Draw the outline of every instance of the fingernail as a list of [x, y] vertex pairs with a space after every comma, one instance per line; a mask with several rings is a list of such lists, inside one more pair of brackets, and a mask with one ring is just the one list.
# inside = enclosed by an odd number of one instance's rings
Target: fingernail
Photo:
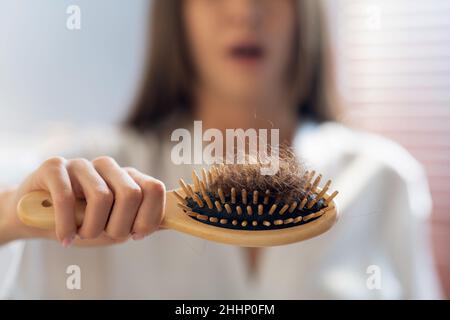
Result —
[[75, 238], [75, 235], [71, 235], [73, 236], [66, 237], [62, 242], [62, 246], [65, 248], [66, 248], [70, 247], [73, 242]]
[[142, 240], [145, 236], [141, 234], [134, 234], [133, 233], [132, 238], [134, 241]]

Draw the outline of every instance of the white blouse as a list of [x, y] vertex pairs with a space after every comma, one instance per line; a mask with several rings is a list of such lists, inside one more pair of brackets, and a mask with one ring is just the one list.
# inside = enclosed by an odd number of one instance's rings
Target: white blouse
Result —
[[[338, 223], [327, 233], [307, 241], [289, 245], [264, 249], [260, 260], [261, 266], [255, 274], [249, 274], [246, 253], [242, 248], [214, 243], [169, 230], [159, 231], [141, 241], [106, 247], [88, 248], [64, 248], [58, 243], [47, 240], [21, 240], [0, 246], [0, 298], [7, 299], [242, 299], [351, 299], [440, 298], [440, 291], [434, 270], [426, 221], [431, 209], [431, 200], [424, 170], [405, 150], [392, 142], [377, 136], [354, 131], [335, 123], [317, 125], [309, 123], [299, 129], [294, 142], [295, 151], [311, 167], [322, 173], [325, 179], [332, 179], [334, 188], [340, 191], [336, 201], [340, 215]], [[179, 177], [189, 180], [192, 166], [174, 164], [170, 161], [171, 139], [159, 139], [150, 135], [141, 136], [115, 127], [97, 129], [78, 129], [62, 128], [51, 130], [45, 138], [39, 136], [19, 138], [0, 135], [0, 186], [18, 183], [42, 161], [53, 155], [92, 158], [102, 155], [111, 155], [123, 166], [133, 166], [164, 181], [168, 189], [175, 188]], [[81, 289], [71, 289], [66, 286], [68, 266], [79, 265], [81, 273]]]

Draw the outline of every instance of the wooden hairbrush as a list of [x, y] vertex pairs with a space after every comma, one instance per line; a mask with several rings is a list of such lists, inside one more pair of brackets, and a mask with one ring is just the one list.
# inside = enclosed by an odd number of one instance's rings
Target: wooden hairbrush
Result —
[[[316, 176], [315, 171], [303, 172], [300, 166], [283, 160], [278, 173], [273, 176], [260, 175], [260, 165], [214, 165], [209, 170], [203, 169], [201, 178], [193, 171], [193, 184], [187, 184], [180, 178], [180, 189], [167, 192], [165, 214], [161, 227], [175, 230], [201, 238], [227, 244], [249, 247], [264, 247], [282, 245], [300, 241], [322, 234], [333, 226], [337, 219], [337, 210], [333, 200], [337, 193], [327, 194], [331, 181], [327, 182], [323, 188], [318, 188], [322, 175]], [[18, 205], [18, 215], [23, 224], [43, 229], [54, 229], [55, 223], [51, 197], [48, 192], [38, 191], [24, 195]], [[82, 224], [86, 204], [85, 200], [77, 200], [76, 217], [78, 227]]]

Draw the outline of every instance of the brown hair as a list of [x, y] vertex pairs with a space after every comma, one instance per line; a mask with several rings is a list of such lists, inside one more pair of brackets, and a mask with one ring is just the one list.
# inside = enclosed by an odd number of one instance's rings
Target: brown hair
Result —
[[[144, 74], [141, 91], [137, 98], [137, 103], [126, 121], [126, 125], [138, 130], [150, 129], [173, 115], [181, 116], [190, 116], [192, 112], [192, 82], [194, 71], [189, 59], [186, 41], [183, 30], [182, 11], [181, 0], [154, 0], [150, 27], [149, 58]], [[296, 32], [295, 53], [293, 61], [294, 66], [292, 75], [293, 91], [296, 96], [299, 118], [308, 118], [314, 121], [321, 122], [335, 119], [335, 111], [333, 102], [334, 94], [334, 83], [326, 23], [321, 1], [315, 0], [297, 0], [298, 24]]]
[[[292, 148], [285, 144], [281, 144], [278, 148], [278, 154], [279, 166], [276, 173], [267, 175], [261, 174], [261, 170], [264, 166], [258, 158], [254, 158], [251, 162], [252, 154], [245, 154], [245, 162], [241, 165], [234, 157], [232, 164], [214, 164], [210, 169], [214, 174], [214, 178], [209, 187], [209, 190], [217, 191], [220, 187], [227, 195], [233, 187], [239, 191], [244, 189], [250, 192], [257, 191], [262, 195], [268, 190], [271, 195], [280, 195], [285, 203], [289, 203], [305, 197], [308, 187], [307, 182], [314, 175], [305, 170], [305, 166], [300, 162]], [[269, 145], [268, 147], [271, 155], [273, 150]]]

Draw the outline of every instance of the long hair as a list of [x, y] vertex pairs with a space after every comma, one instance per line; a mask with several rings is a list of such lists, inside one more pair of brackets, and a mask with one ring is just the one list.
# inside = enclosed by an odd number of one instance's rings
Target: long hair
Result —
[[[154, 0], [149, 33], [150, 37], [148, 55], [141, 88], [134, 107], [126, 120], [125, 125], [138, 130], [145, 130], [154, 128], [160, 123], [175, 115], [184, 117], [192, 115], [193, 105], [192, 89], [193, 83], [194, 69], [190, 60], [182, 20], [182, 0]], [[307, 118], [319, 122], [335, 120], [335, 92], [328, 33], [323, 9], [320, 0], [296, 0], [298, 16], [295, 37], [293, 62], [291, 79], [292, 87], [296, 99], [299, 119]]]

